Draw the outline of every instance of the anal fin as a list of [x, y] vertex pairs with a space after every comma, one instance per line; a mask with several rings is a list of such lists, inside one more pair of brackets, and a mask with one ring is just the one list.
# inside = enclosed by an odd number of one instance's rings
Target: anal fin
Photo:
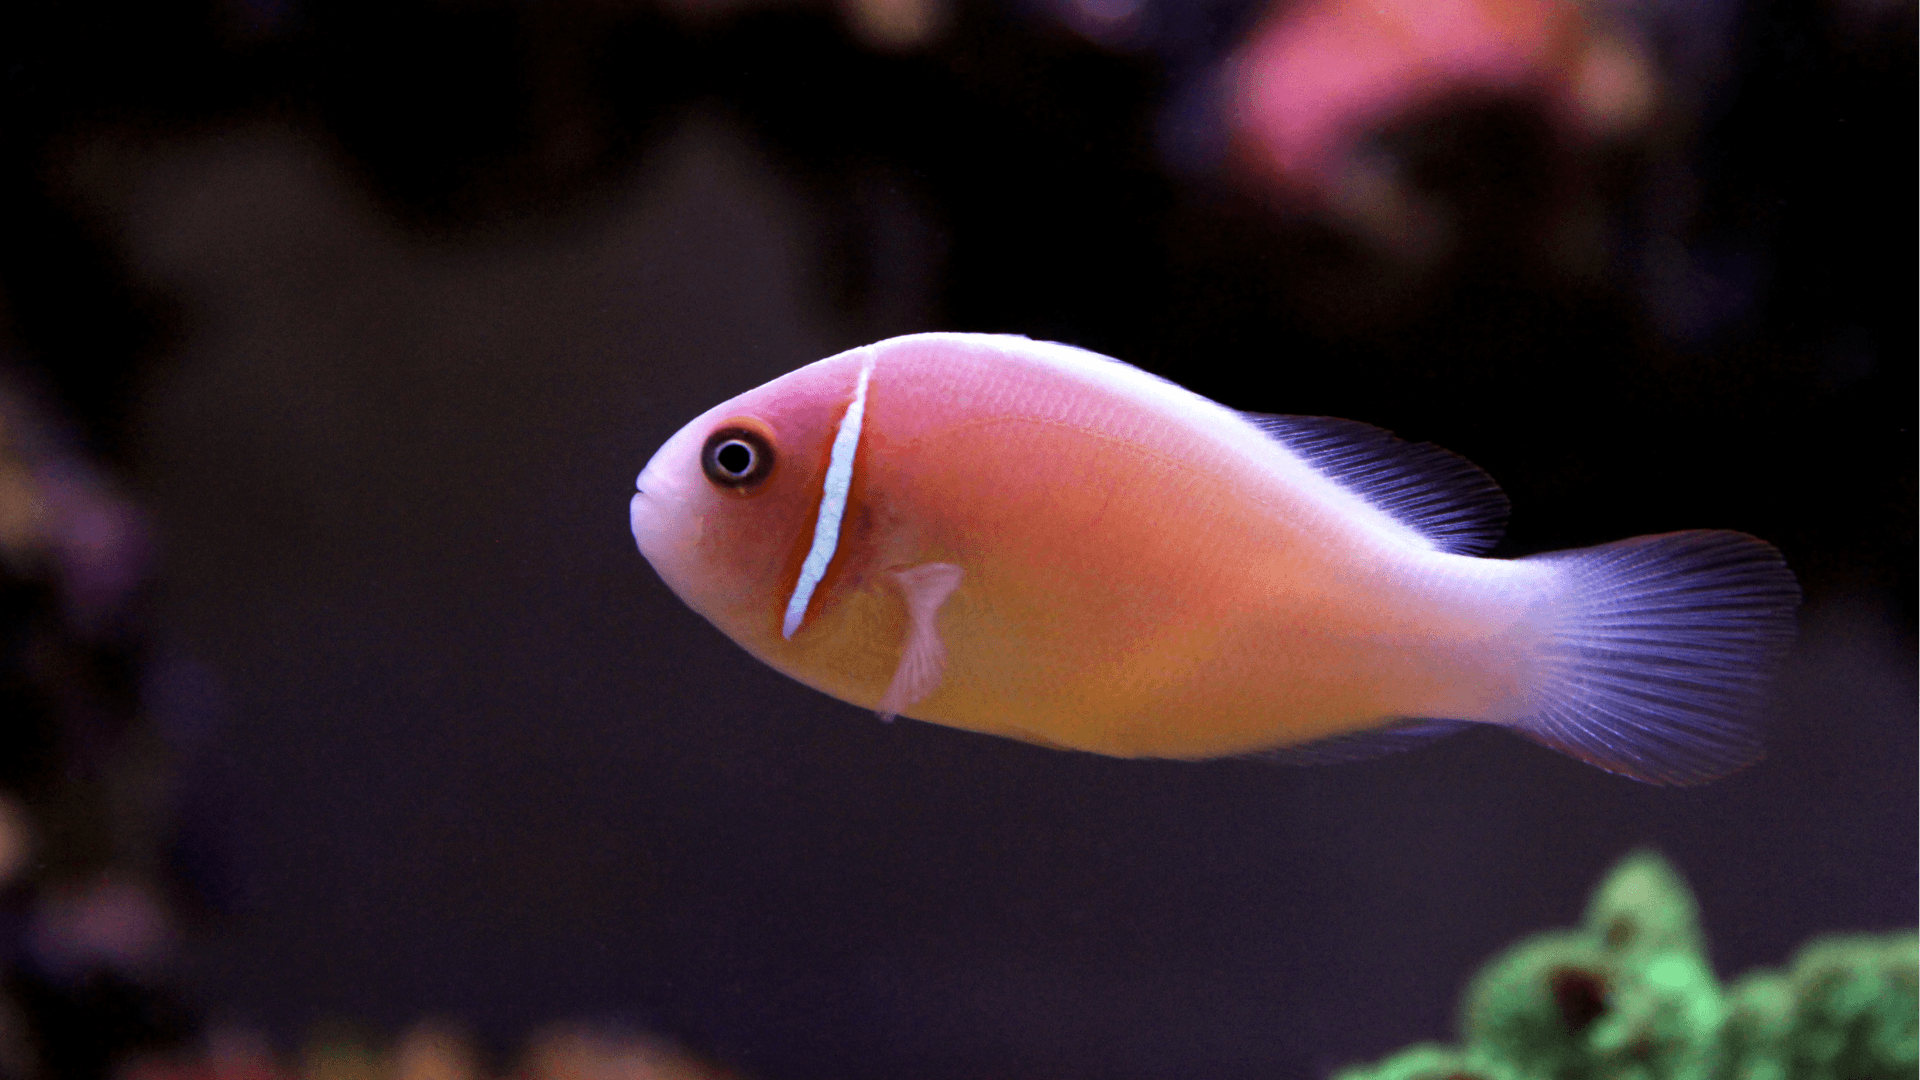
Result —
[[936, 619], [940, 607], [958, 586], [962, 578], [962, 568], [948, 563], [928, 563], [889, 572], [904, 594], [907, 611], [907, 623], [899, 661], [892, 679], [876, 710], [883, 720], [890, 720], [933, 693], [944, 678], [947, 656], [945, 647], [939, 636]]
[[1379, 728], [1324, 738], [1303, 744], [1259, 752], [1258, 756], [1292, 765], [1321, 765], [1367, 760], [1411, 749], [1475, 726], [1475, 722], [1438, 719], [1406, 719]]

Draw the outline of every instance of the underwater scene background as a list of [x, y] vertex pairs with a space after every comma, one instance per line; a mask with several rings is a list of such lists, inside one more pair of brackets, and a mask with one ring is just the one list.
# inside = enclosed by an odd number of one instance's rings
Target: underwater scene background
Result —
[[[1556, 926], [1606, 937], [1597, 885], [1634, 850], [1657, 849], [1698, 910], [1682, 963], [1604, 969], [1729, 986], [1752, 969], [1864, 971], [1911, 995], [1912, 936], [1801, 954], [1820, 935], [1909, 931], [1916, 922], [1915, 448], [1915, 10], [1882, 1], [1242, 0], [438, 0], [169, 0], [12, 8], [0, 14], [0, 354], [0, 1076], [733, 1076], [757, 1078], [1327, 1078], [1421, 1042], [1468, 1046], [1488, 960]], [[1497, 731], [1472, 731], [1402, 755], [1328, 767], [1117, 760], [1048, 750], [908, 721], [884, 724], [763, 668], [681, 604], [635, 552], [624, 514], [634, 475], [669, 433], [710, 405], [844, 347], [927, 329], [1022, 333], [1119, 356], [1237, 409], [1357, 418], [1461, 453], [1499, 480], [1515, 507], [1501, 558], [1685, 528], [1737, 528], [1777, 544], [1804, 586], [1801, 631], [1765, 717], [1766, 759], [1704, 787], [1663, 789], [1612, 776]], [[1419, 1061], [1435, 1075], [1815, 1075], [1810, 1057], [1648, 1055]], [[1554, 1022], [1605, 1033], [1626, 991], [1553, 975]], [[1770, 981], [1728, 1034], [1762, 1046]]]

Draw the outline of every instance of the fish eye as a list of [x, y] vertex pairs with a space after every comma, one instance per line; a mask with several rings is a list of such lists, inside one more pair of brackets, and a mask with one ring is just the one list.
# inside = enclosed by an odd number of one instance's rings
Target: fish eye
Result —
[[737, 424], [730, 424], [713, 432], [706, 441], [701, 456], [702, 469], [711, 482], [730, 489], [743, 490], [755, 487], [767, 478], [775, 464], [775, 455], [771, 439], [761, 431]]

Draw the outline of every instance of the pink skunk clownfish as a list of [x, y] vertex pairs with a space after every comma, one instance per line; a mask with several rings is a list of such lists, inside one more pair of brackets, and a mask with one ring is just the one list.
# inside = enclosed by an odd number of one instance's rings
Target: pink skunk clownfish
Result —
[[1702, 782], [1748, 764], [1759, 750], [1745, 723], [1792, 634], [1799, 587], [1773, 546], [1734, 531], [1685, 531], [1515, 560], [1474, 558], [1498, 539], [1508, 504], [1495, 484], [1461, 457], [1351, 421], [1239, 414], [1134, 367], [1078, 348], [1003, 335], [932, 333], [895, 338], [816, 362], [715, 407], [669, 438], [639, 476], [629, 515], [639, 550], [686, 603], [763, 662], [829, 695], [877, 711], [1041, 744], [1111, 755], [1198, 759], [1301, 746], [1309, 757], [1359, 756], [1472, 723], [1497, 724], [1614, 772], [1658, 783]]

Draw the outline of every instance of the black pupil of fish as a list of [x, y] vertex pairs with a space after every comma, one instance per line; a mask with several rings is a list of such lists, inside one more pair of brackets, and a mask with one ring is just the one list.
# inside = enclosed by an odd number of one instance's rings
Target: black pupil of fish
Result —
[[716, 460], [722, 469], [735, 476], [744, 475], [753, 465], [753, 451], [746, 444], [736, 441], [731, 441], [720, 446], [716, 453]]
[[747, 428], [727, 426], [710, 434], [701, 454], [701, 467], [708, 480], [718, 485], [743, 493], [758, 487], [770, 474], [775, 462], [774, 450], [765, 436]]

